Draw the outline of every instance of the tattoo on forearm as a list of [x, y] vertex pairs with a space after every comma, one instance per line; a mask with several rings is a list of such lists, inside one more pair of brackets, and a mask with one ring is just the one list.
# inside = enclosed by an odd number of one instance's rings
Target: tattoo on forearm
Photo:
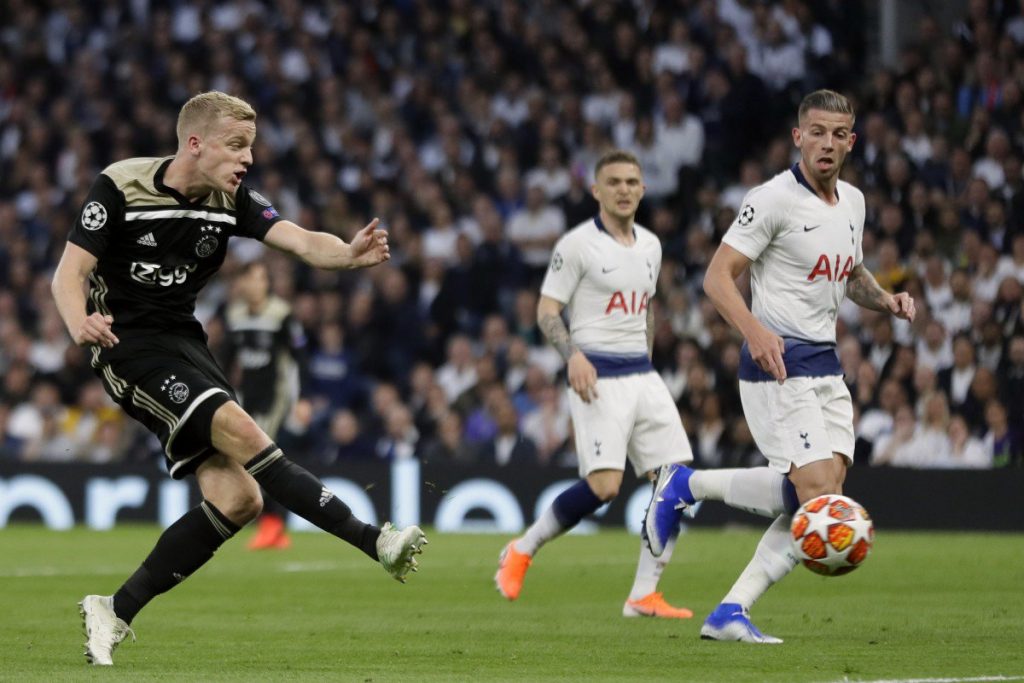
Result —
[[855, 303], [866, 308], [877, 311], [885, 312], [889, 311], [886, 301], [888, 293], [883, 290], [869, 271], [862, 265], [855, 266], [848, 278], [846, 288], [846, 294]]
[[647, 341], [649, 356], [653, 355], [654, 340], [655, 332], [655, 320], [653, 306], [649, 306], [646, 315], [646, 325]]
[[558, 315], [547, 314], [542, 316], [538, 322], [540, 328], [547, 339], [556, 349], [564, 360], [568, 361], [569, 358], [575, 350], [571, 343], [569, 332], [562, 318]]

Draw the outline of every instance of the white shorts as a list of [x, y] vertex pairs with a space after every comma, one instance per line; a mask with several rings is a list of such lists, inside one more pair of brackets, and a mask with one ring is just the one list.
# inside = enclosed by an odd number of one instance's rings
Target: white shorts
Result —
[[677, 409], [666, 386], [657, 373], [650, 372], [617, 377], [599, 378], [596, 384], [598, 398], [587, 405], [573, 389], [568, 389], [570, 410], [573, 421], [580, 476], [585, 477], [593, 471], [607, 469], [623, 471], [628, 456], [638, 477], [665, 464], [692, 462], [693, 455]]
[[815, 461], [831, 459], [833, 453], [841, 453], [852, 466], [855, 440], [853, 428], [853, 408], [850, 393], [841, 375], [824, 377], [796, 377], [786, 379], [782, 385], [774, 381], [755, 382], [739, 381], [740, 392], [744, 413], [752, 435], [758, 447], [767, 458], [771, 468], [786, 475], [794, 465], [798, 468]]

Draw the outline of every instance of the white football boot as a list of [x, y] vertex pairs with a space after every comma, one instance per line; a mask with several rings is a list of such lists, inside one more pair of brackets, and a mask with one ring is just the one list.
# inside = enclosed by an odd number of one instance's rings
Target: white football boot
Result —
[[113, 596], [86, 595], [79, 604], [80, 611], [83, 621], [83, 626], [87, 640], [85, 644], [85, 656], [92, 665], [112, 666], [112, 653], [129, 633], [135, 641], [135, 634], [126, 622], [116, 616], [113, 609]]
[[412, 525], [401, 530], [395, 528], [391, 523], [387, 522], [383, 526], [376, 543], [376, 547], [380, 563], [387, 572], [398, 581], [405, 583], [407, 574], [418, 571], [418, 563], [414, 555], [422, 553], [422, 547], [428, 543], [424, 534], [418, 526]]

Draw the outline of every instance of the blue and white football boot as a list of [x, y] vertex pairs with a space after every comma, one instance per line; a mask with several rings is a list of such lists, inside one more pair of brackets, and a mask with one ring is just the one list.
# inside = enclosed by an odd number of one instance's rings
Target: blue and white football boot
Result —
[[686, 465], [670, 464], [659, 468], [655, 482], [651, 501], [646, 512], [642, 534], [654, 557], [660, 557], [671, 539], [679, 532], [679, 527], [683, 516], [693, 518], [700, 506], [690, 491], [689, 480], [694, 470]]
[[702, 626], [700, 634], [702, 639], [722, 641], [736, 641], [763, 644], [781, 644], [784, 640], [760, 632], [751, 622], [747, 610], [735, 603], [722, 603], [709, 615]]

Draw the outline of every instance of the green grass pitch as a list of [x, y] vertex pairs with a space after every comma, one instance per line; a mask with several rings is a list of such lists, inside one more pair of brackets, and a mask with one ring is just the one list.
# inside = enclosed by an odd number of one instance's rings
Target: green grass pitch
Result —
[[755, 624], [787, 641], [776, 647], [700, 641], [698, 634], [703, 616], [717, 603], [748, 559], [761, 532], [699, 530], [683, 536], [661, 585], [669, 601], [692, 608], [698, 617], [684, 621], [622, 618], [621, 606], [632, 581], [639, 539], [616, 530], [559, 539], [538, 553], [519, 601], [507, 604], [494, 590], [492, 578], [504, 538], [491, 535], [431, 534], [420, 572], [402, 586], [357, 552], [325, 534], [298, 534], [290, 551], [246, 552], [247, 531], [220, 551], [214, 560], [172, 593], [156, 599], [135, 621], [138, 643], [125, 642], [115, 654], [114, 669], [86, 667], [76, 603], [86, 592], [111, 593], [136, 566], [155, 540], [157, 528], [125, 526], [111, 532], [49, 532], [38, 527], [17, 525], [0, 531], [0, 680], [7, 681], [487, 681], [854, 681], [941, 678], [952, 680], [1024, 680], [1024, 534], [881, 533], [866, 566], [849, 576], [826, 580], [800, 567], [754, 606]]

